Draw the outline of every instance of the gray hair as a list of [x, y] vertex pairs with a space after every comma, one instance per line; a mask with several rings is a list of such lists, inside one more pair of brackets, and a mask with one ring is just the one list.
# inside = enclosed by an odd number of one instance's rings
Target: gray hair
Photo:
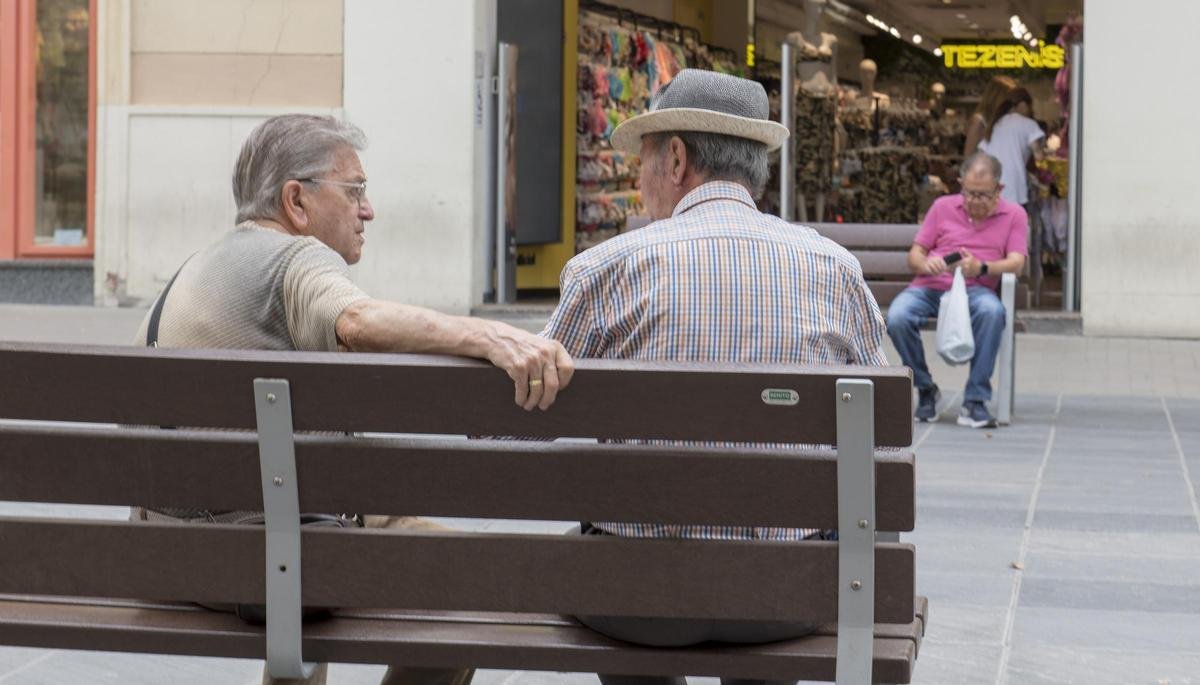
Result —
[[994, 156], [982, 151], [978, 151], [968, 156], [963, 162], [960, 167], [960, 178], [965, 179], [971, 173], [977, 169], [982, 169], [990, 173], [991, 177], [998, 182], [1002, 179], [1002, 166], [1000, 161]]
[[334, 156], [338, 151], [347, 148], [360, 151], [366, 147], [366, 136], [357, 126], [328, 116], [289, 114], [272, 117], [255, 128], [243, 144], [233, 174], [232, 182], [238, 223], [248, 220], [278, 218], [282, 210], [280, 190], [287, 181], [319, 177], [331, 169]]
[[721, 134], [689, 131], [650, 133], [652, 147], [656, 150], [661, 150], [671, 137], [679, 137], [684, 144], [687, 151], [689, 167], [711, 181], [720, 180], [735, 182], [745, 186], [755, 200], [763, 194], [769, 175], [767, 145], [757, 141]]

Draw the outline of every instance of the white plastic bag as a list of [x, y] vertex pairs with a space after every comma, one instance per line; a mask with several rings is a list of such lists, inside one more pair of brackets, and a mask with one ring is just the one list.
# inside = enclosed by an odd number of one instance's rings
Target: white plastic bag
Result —
[[936, 333], [937, 352], [946, 362], [952, 365], [968, 364], [974, 356], [975, 348], [965, 281], [961, 268], [956, 268], [951, 289], [941, 298], [939, 309]]

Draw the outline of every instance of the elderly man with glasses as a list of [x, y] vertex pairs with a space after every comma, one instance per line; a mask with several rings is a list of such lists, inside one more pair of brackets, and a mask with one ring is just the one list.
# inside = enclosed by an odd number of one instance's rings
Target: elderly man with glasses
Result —
[[[237, 225], [208, 247], [188, 259], [155, 302], [136, 339], [138, 344], [174, 347], [325, 351], [382, 351], [451, 354], [486, 359], [507, 372], [514, 382], [516, 403], [527, 410], [548, 408], [572, 377], [573, 363], [561, 344], [498, 322], [446, 315], [419, 307], [370, 298], [350, 280], [348, 266], [361, 260], [366, 223], [375, 217], [366, 193], [366, 178], [357, 152], [366, 146], [362, 131], [328, 116], [286, 115], [269, 119], [253, 131], [243, 145], [233, 173], [233, 192], [237, 207]], [[390, 667], [381, 682], [387, 685], [466, 685], [474, 675], [471, 669], [404, 668]], [[134, 519], [193, 523], [242, 521], [247, 512], [220, 512], [183, 509], [153, 510], [134, 508]], [[361, 518], [366, 528], [431, 528], [436, 524], [413, 517], [367, 515]], [[323, 664], [307, 679], [282, 681], [264, 674], [264, 683], [324, 685], [328, 666]]]
[[[951, 287], [954, 269], [960, 265], [966, 278], [975, 349], [957, 423], [974, 428], [996, 427], [996, 422], [984, 404], [991, 398], [990, 380], [1006, 322], [1004, 308], [996, 293], [1001, 273], [1020, 273], [1026, 260], [1028, 220], [1026, 212], [1020, 205], [1001, 199], [1001, 163], [994, 157], [979, 151], [966, 159], [961, 168], [961, 194], [941, 197], [931, 207], [909, 253], [908, 264], [917, 277], [892, 303], [887, 314], [888, 332], [905, 365], [912, 369], [919, 395], [916, 420], [936, 421], [940, 392], [927, 367], [919, 329], [926, 319], [937, 315], [941, 298]], [[945, 257], [957, 253], [962, 259], [950, 267]]]

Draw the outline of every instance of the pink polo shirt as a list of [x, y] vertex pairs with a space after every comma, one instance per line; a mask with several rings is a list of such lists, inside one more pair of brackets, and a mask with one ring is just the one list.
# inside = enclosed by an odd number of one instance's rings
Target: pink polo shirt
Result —
[[[977, 224], [973, 223], [966, 211], [962, 195], [945, 195], [934, 202], [913, 242], [927, 249], [930, 255], [941, 257], [964, 248], [980, 261], [992, 262], [1004, 259], [1011, 253], [1027, 255], [1028, 221], [1026, 211], [1019, 205], [1000, 198], [991, 216]], [[912, 282], [914, 286], [946, 291], [951, 288], [954, 268], [939, 276], [918, 275]], [[998, 288], [999, 276], [989, 276], [981, 278], [966, 278], [967, 286], [980, 285], [993, 289]]]

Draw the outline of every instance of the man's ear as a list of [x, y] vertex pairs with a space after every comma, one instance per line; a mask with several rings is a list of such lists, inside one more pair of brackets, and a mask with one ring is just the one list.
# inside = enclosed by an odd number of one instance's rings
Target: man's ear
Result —
[[678, 186], [682, 185], [687, 172], [688, 163], [686, 146], [682, 140], [678, 137], [672, 137], [668, 143], [667, 168], [668, 176], [673, 185]]
[[288, 180], [281, 189], [281, 202], [283, 214], [290, 224], [301, 231], [308, 226], [309, 220], [303, 196], [303, 187], [300, 181], [294, 180]]

